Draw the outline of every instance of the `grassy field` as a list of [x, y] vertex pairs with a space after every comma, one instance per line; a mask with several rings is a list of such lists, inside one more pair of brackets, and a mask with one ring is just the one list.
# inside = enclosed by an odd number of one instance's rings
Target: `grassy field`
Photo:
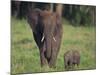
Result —
[[80, 51], [81, 56], [81, 60], [80, 64], [78, 68], [75, 68], [75, 70], [88, 69], [95, 69], [96, 67], [96, 31], [95, 27], [85, 27], [79, 26], [81, 27], [75, 27], [71, 25], [67, 22], [64, 19], [63, 24], [63, 37], [59, 54], [57, 59], [56, 68], [50, 68], [46, 66], [46, 67], [41, 68], [40, 63], [39, 51], [34, 41], [31, 30], [26, 20], [25, 19], [19, 20], [14, 19], [16, 18], [12, 18], [11, 21], [11, 73], [15, 74], [16, 73], [26, 73], [43, 72], [60, 71], [64, 71], [64, 63], [63, 56], [65, 52], [71, 49], [76, 49]]

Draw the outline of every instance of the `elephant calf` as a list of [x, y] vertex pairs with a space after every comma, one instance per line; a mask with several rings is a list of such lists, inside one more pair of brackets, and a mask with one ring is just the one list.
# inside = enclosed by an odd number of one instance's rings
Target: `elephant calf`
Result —
[[67, 70], [72, 68], [75, 67], [76, 64], [78, 66], [80, 62], [80, 53], [79, 52], [75, 50], [70, 50], [72, 51], [67, 51], [64, 55], [64, 61], [65, 69], [67, 69]]

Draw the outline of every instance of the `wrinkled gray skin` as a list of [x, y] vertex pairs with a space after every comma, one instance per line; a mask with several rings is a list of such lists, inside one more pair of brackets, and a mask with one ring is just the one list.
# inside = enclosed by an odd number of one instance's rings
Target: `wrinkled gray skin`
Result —
[[43, 11], [39, 9], [34, 9], [34, 10], [29, 12], [27, 16], [27, 19], [29, 24], [31, 28], [33, 33], [34, 39], [35, 40], [38, 47], [40, 51], [40, 54], [41, 66], [47, 65], [48, 63], [49, 67], [55, 67], [57, 57], [60, 47], [62, 35], [62, 29], [61, 18], [58, 14], [49, 12], [50, 11]]
[[64, 60], [65, 68], [66, 70], [71, 69], [73, 69], [75, 66], [76, 64], [78, 66], [80, 63], [80, 53], [78, 51], [74, 50], [69, 50], [71, 51], [67, 51], [64, 55]]

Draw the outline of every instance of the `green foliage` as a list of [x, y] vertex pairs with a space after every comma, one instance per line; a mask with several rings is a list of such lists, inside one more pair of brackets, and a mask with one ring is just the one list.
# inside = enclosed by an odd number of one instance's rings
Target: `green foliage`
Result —
[[27, 73], [42, 72], [46, 72], [61, 71], [65, 71], [64, 67], [64, 63], [63, 56], [65, 52], [71, 49], [75, 49], [79, 50], [79, 51], [81, 55], [81, 61], [79, 67], [77, 67], [73, 70], [90, 69], [95, 69], [96, 67], [96, 36], [95, 38], [96, 34], [95, 27], [74, 27], [71, 25], [65, 20], [63, 20], [63, 37], [59, 54], [57, 59], [56, 68], [50, 68], [47, 66], [43, 66], [45, 67], [41, 68], [40, 63], [39, 51], [37, 47], [33, 38], [31, 30], [25, 19], [19, 20], [12, 18], [11, 21], [11, 73], [15, 74], [18, 73]]

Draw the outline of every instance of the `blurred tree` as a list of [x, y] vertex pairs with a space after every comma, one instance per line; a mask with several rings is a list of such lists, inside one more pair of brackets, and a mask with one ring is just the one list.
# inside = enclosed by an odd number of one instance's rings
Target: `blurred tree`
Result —
[[18, 10], [20, 10], [20, 6], [21, 2], [19, 1], [12, 1], [11, 4], [11, 14], [17, 17], [20, 11]]

